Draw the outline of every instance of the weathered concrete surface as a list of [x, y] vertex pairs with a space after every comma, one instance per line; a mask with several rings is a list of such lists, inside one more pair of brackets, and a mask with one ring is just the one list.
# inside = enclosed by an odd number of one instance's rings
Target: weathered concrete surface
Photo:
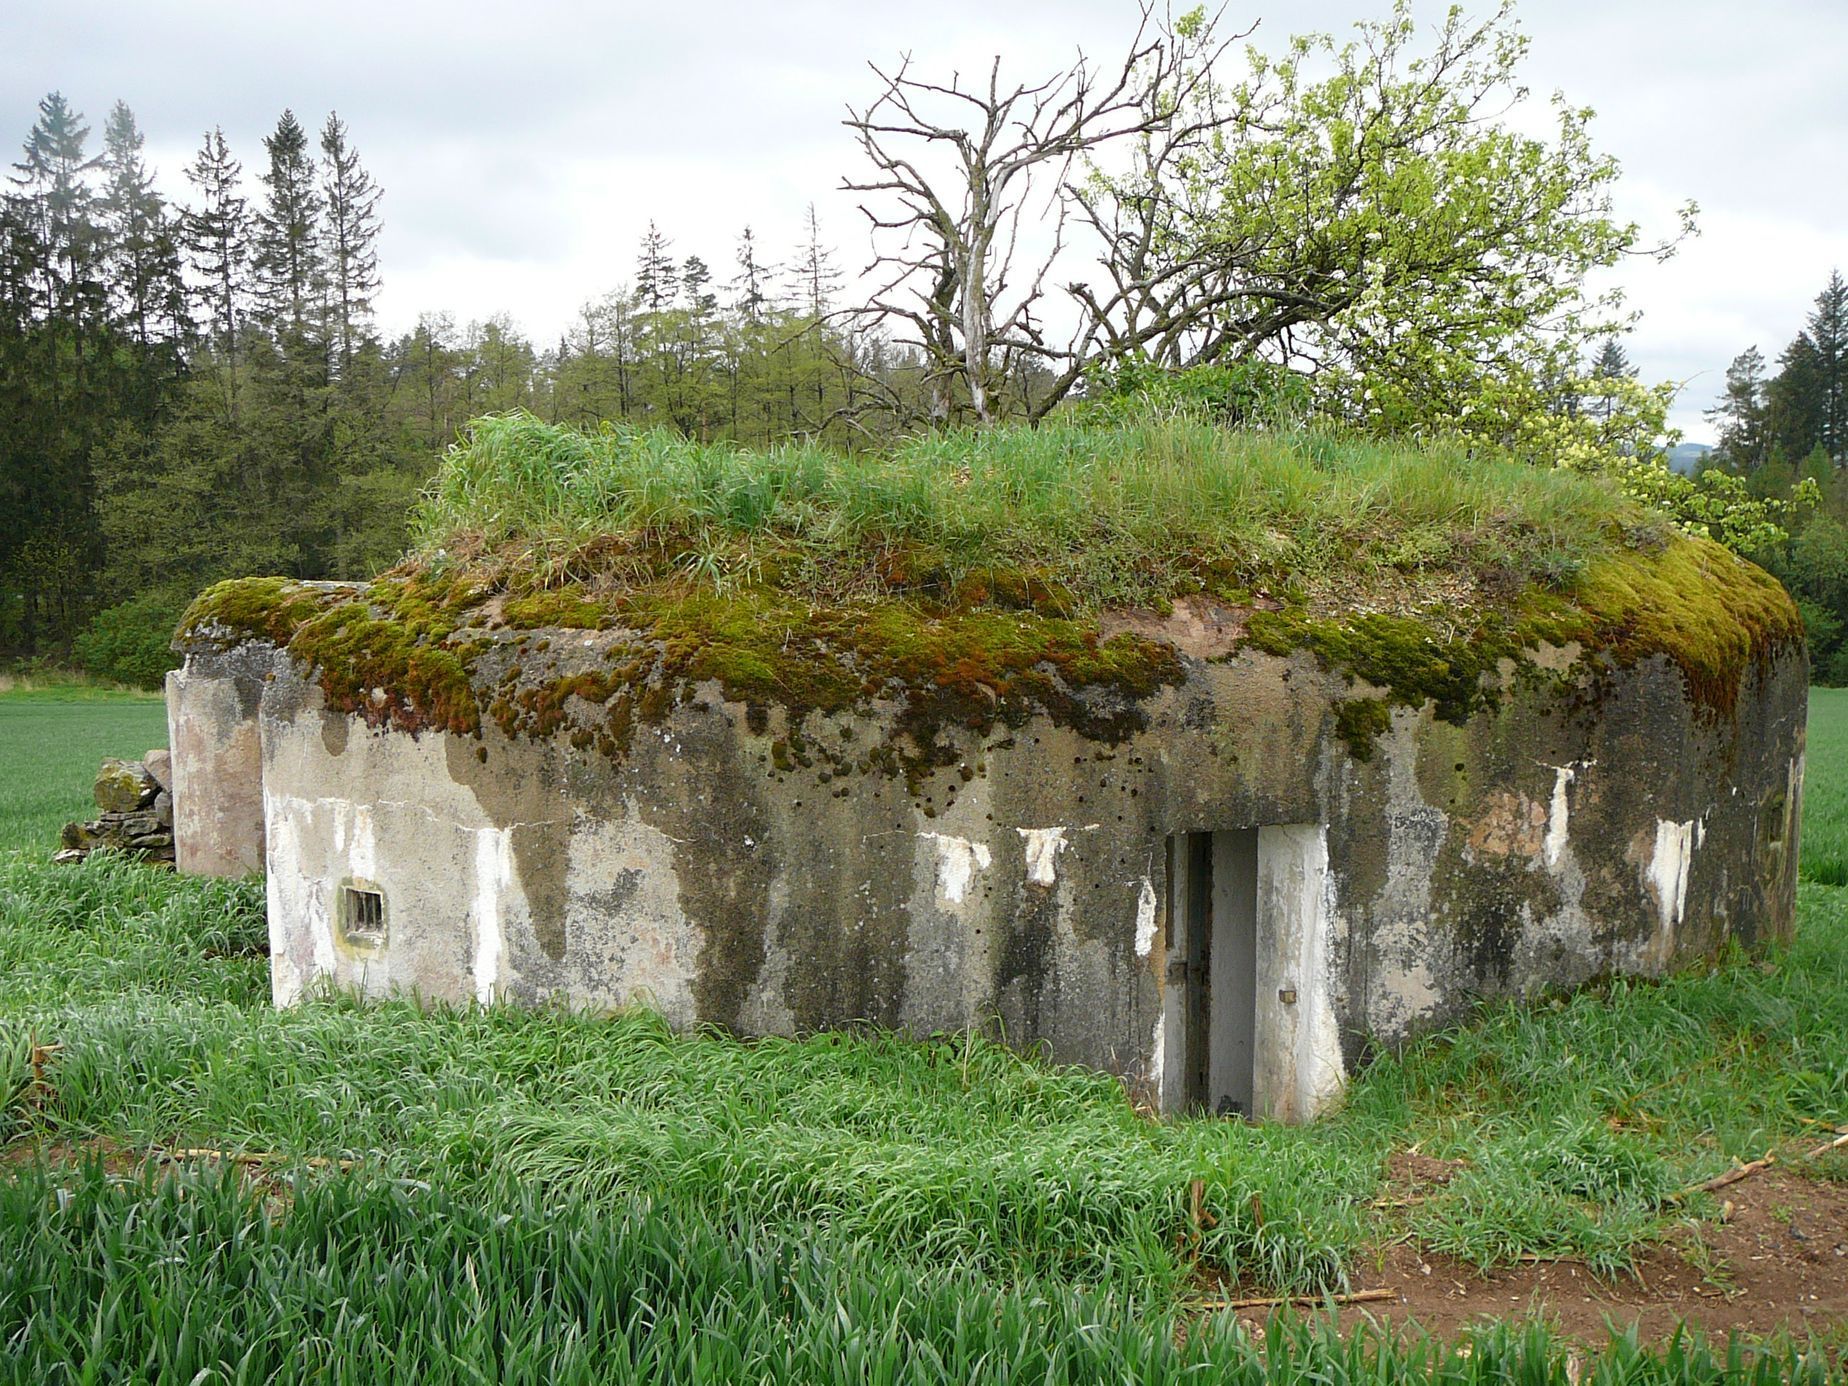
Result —
[[[1366, 1047], [1463, 1014], [1477, 999], [1575, 984], [1611, 971], [1655, 975], [1741, 941], [1787, 936], [1792, 923], [1806, 684], [1800, 649], [1755, 669], [1730, 714], [1698, 709], [1666, 659], [1562, 681], [1532, 669], [1510, 674], [1499, 706], [1456, 727], [1401, 707], [1367, 761], [1356, 760], [1334, 731], [1333, 704], [1357, 691], [1304, 654], [1283, 658], [1247, 651], [1186, 660], [1187, 679], [1148, 700], [1146, 728], [1111, 746], [1040, 718], [961, 741], [962, 758], [911, 788], [899, 775], [803, 768], [775, 750], [791, 733], [845, 747], [879, 744], [893, 731], [893, 707], [790, 726], [781, 710], [754, 718], [712, 686], [636, 734], [618, 760], [560, 734], [541, 741], [378, 729], [326, 707], [319, 687], [284, 660], [267, 683], [268, 654], [195, 654], [170, 686], [182, 851], [243, 869], [260, 832], [250, 811], [252, 741], [260, 738], [275, 994], [286, 1005], [320, 982], [444, 1001], [551, 1000], [600, 1009], [647, 1000], [678, 1025], [712, 1021], [746, 1033], [796, 1033], [862, 1021], [919, 1032], [990, 1026], [1011, 1041], [1114, 1072], [1175, 1106], [1171, 1065], [1186, 1022], [1170, 994], [1176, 922], [1167, 859], [1172, 835], [1258, 828], [1255, 1104], [1261, 1114], [1300, 1120], [1333, 1102]], [[385, 937], [356, 941], [343, 930], [342, 891], [382, 895]], [[602, 709], [573, 700], [566, 712], [588, 726]]]
[[191, 875], [240, 876], [264, 870], [264, 819], [260, 749], [256, 711], [276, 656], [271, 646], [255, 643], [224, 650], [199, 649], [189, 652], [183, 667], [168, 674], [166, 686], [174, 830], [178, 869]]

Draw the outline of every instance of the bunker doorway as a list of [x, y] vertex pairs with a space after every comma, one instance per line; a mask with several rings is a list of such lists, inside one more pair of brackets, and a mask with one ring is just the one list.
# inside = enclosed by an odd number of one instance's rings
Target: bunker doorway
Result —
[[1192, 1113], [1248, 1117], [1254, 1114], [1257, 996], [1259, 829], [1177, 834], [1169, 839], [1169, 896], [1173, 929], [1169, 952], [1170, 1024], [1180, 1043], [1170, 1050], [1180, 1061], [1177, 1086], [1167, 1106]]

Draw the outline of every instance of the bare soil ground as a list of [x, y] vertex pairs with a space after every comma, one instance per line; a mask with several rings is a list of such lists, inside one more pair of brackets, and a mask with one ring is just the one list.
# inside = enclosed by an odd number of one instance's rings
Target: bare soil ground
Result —
[[[1566, 1261], [1540, 1262], [1486, 1272], [1402, 1240], [1382, 1246], [1355, 1270], [1354, 1290], [1392, 1290], [1398, 1298], [1342, 1307], [1344, 1319], [1366, 1314], [1384, 1323], [1415, 1325], [1443, 1339], [1484, 1321], [1543, 1317], [1568, 1337], [1593, 1347], [1604, 1342], [1610, 1329], [1634, 1330], [1644, 1342], [1664, 1339], [1683, 1323], [1721, 1340], [1730, 1333], [1764, 1335], [1786, 1330], [1800, 1337], [1848, 1333], [1848, 1183], [1773, 1167], [1720, 1190], [1721, 1218], [1688, 1221], [1640, 1258], [1636, 1277], [1602, 1281], [1581, 1265]], [[1414, 1199], [1447, 1181], [1455, 1169], [1446, 1162], [1403, 1152], [1393, 1158], [1388, 1186], [1399, 1198]], [[1248, 1322], [1259, 1325], [1271, 1310], [1240, 1311]]]

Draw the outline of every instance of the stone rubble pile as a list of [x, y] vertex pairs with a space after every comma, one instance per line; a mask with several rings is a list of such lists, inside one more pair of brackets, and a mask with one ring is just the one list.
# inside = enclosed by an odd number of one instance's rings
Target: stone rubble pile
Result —
[[172, 863], [175, 859], [173, 826], [171, 758], [166, 749], [149, 750], [141, 760], [105, 759], [94, 783], [94, 799], [100, 812], [98, 818], [86, 823], [67, 823], [62, 831], [63, 848], [52, 859], [57, 862], [77, 862], [98, 848], [111, 848], [136, 855], [148, 861]]

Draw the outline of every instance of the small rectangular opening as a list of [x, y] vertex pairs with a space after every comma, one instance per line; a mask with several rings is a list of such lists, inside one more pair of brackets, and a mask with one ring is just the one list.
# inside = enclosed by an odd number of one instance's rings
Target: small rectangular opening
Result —
[[342, 887], [340, 918], [342, 932], [349, 943], [357, 947], [378, 947], [384, 945], [386, 928], [383, 893], [379, 891], [350, 886]]

